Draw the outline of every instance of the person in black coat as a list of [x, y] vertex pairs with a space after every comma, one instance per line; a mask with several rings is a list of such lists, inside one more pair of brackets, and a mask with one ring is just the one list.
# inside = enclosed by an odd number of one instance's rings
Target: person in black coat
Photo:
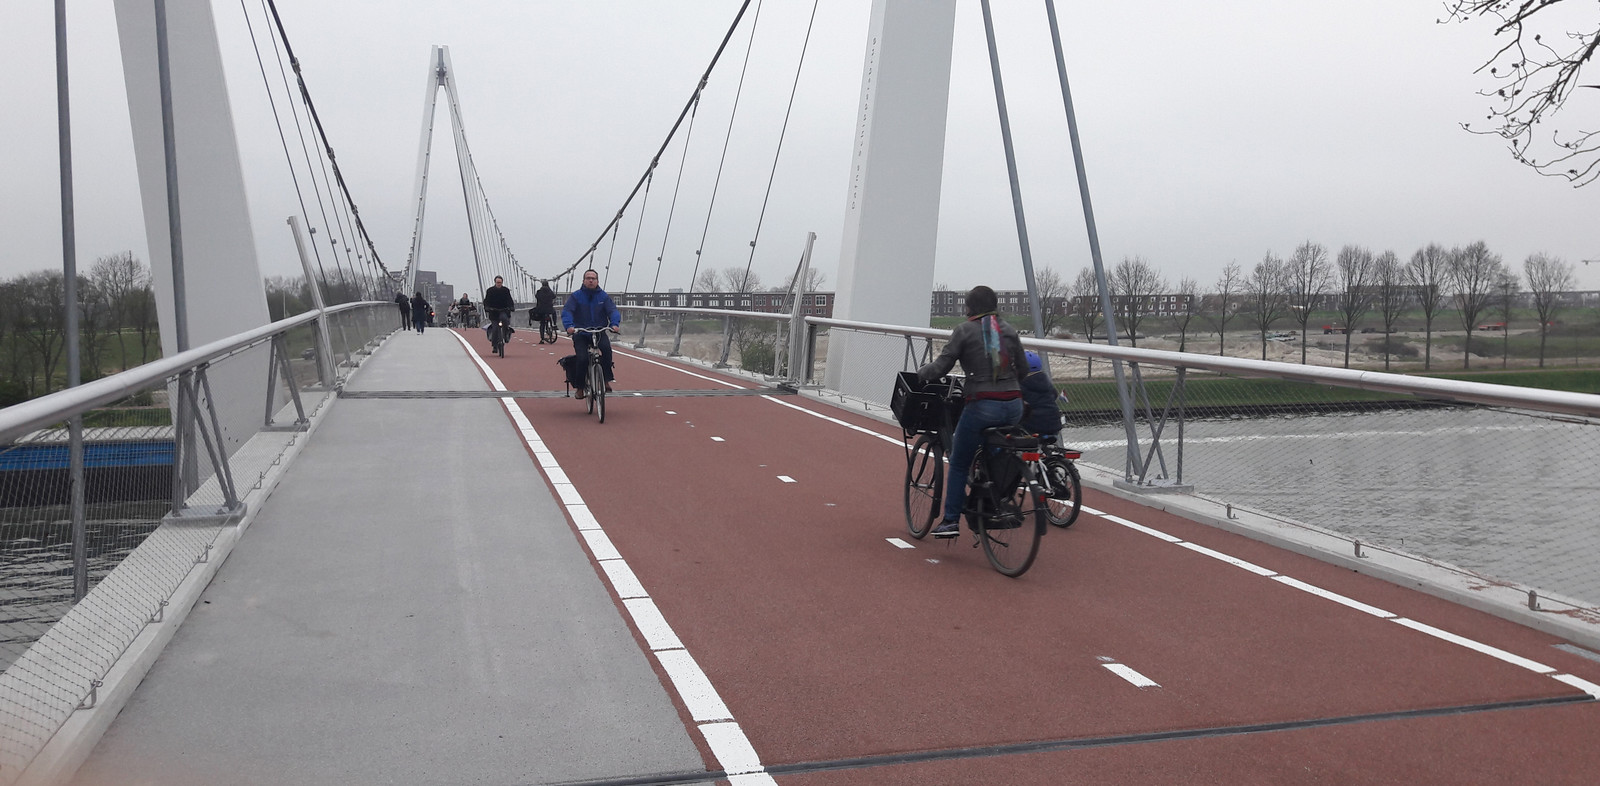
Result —
[[1043, 365], [1042, 359], [1037, 352], [1029, 350], [1025, 352], [1029, 371], [1019, 383], [1026, 410], [1021, 426], [1042, 437], [1055, 437], [1061, 429], [1061, 415], [1057, 402], [1058, 393]]
[[419, 290], [410, 301], [412, 320], [414, 327], [419, 334], [424, 332], [424, 328], [428, 324], [432, 309]]

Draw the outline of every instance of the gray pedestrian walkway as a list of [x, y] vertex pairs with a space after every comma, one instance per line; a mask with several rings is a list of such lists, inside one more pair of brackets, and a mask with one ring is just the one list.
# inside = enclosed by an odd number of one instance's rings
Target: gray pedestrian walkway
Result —
[[[704, 765], [671, 700], [604, 588], [497, 399], [344, 399], [337, 401], [147, 677], [76, 775], [77, 784], [499, 784], [542, 783], [700, 770]], [[351, 390], [482, 390], [488, 387], [453, 335], [441, 330], [393, 335], [352, 379]]]

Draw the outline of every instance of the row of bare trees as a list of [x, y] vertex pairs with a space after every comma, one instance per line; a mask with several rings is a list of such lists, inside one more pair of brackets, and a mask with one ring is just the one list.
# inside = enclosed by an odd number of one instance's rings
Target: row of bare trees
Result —
[[[86, 381], [143, 363], [160, 354], [156, 310], [148, 266], [127, 251], [97, 258], [86, 275], [78, 275], [78, 297], [81, 374]], [[0, 282], [0, 359], [6, 373], [0, 383], [0, 406], [52, 392], [66, 376], [62, 363], [66, 350], [65, 320], [63, 315], [64, 279], [62, 272], [37, 271]]]
[[[1344, 335], [1344, 367], [1349, 367], [1352, 334], [1368, 317], [1376, 317], [1374, 328], [1391, 335], [1405, 313], [1419, 313], [1424, 327], [1424, 368], [1431, 369], [1433, 335], [1440, 317], [1453, 310], [1469, 340], [1463, 343], [1462, 368], [1470, 368], [1470, 338], [1474, 329], [1494, 315], [1509, 324], [1514, 303], [1525, 290], [1539, 321], [1539, 366], [1544, 366], [1548, 333], [1576, 280], [1572, 263], [1538, 252], [1524, 259], [1520, 276], [1482, 241], [1450, 248], [1431, 243], [1404, 261], [1393, 251], [1374, 252], [1358, 245], [1346, 245], [1333, 255], [1321, 244], [1309, 240], [1297, 246], [1286, 259], [1270, 251], [1248, 271], [1237, 263], [1227, 265], [1210, 290], [1204, 291], [1192, 277], [1182, 277], [1174, 288], [1144, 256], [1125, 257], [1107, 273], [1107, 284], [1113, 299], [1118, 333], [1136, 347], [1141, 327], [1160, 314], [1179, 335], [1179, 351], [1186, 351], [1189, 334], [1203, 324], [1218, 335], [1218, 354], [1225, 354], [1228, 323], [1240, 320], [1260, 335], [1262, 359], [1266, 359], [1268, 341], [1275, 327], [1286, 321], [1298, 327], [1302, 363], [1306, 362], [1308, 326], [1317, 313], [1335, 312], [1341, 321], [1337, 327]], [[1036, 274], [1036, 295], [1049, 306], [1044, 314], [1047, 331], [1067, 329], [1092, 339], [1105, 331], [1096, 275], [1085, 267], [1070, 284], [1049, 266]], [[1389, 343], [1385, 341], [1385, 369], [1390, 366]]]

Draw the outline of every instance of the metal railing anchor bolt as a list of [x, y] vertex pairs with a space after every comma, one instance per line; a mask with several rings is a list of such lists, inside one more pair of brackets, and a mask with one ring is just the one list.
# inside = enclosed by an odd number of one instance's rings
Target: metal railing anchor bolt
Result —
[[1354, 551], [1354, 555], [1358, 558], [1364, 558], [1365, 556], [1362, 550], [1362, 543], [1358, 540], [1353, 541]]
[[1537, 592], [1534, 590], [1529, 590], [1527, 594], [1528, 596], [1528, 606], [1530, 610], [1540, 610]]

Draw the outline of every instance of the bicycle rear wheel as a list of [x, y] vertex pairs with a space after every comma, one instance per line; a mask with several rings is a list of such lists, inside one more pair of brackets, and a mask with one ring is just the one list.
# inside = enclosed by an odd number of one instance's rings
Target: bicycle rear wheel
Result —
[[1044, 465], [1050, 489], [1049, 499], [1047, 503], [1049, 524], [1064, 528], [1071, 526], [1078, 517], [1082, 504], [1080, 475], [1073, 462], [1062, 458], [1046, 458]]
[[921, 435], [914, 443], [908, 457], [904, 494], [904, 507], [908, 532], [914, 539], [921, 539], [927, 535], [934, 521], [939, 518], [944, 480], [943, 444], [939, 439], [931, 435]]
[[1017, 577], [1027, 571], [1036, 557], [1040, 541], [1045, 530], [1048, 499], [1033, 477], [1032, 467], [1028, 464], [1016, 489], [994, 501], [996, 506], [988, 515], [977, 516], [977, 534], [985, 553], [995, 570], [1009, 577]]
[[599, 422], [604, 423], [605, 407], [604, 403], [605, 389], [604, 373], [599, 359], [591, 357], [588, 377], [589, 393], [589, 412], [598, 414]]

